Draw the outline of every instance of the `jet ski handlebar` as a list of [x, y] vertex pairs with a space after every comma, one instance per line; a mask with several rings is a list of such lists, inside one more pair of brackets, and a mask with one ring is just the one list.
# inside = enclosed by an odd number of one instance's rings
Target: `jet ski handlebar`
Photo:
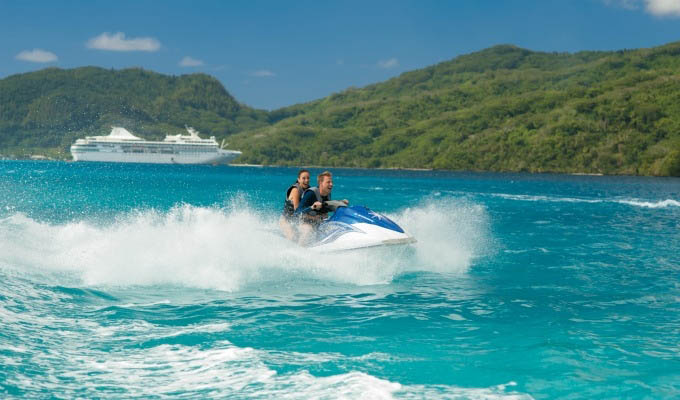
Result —
[[342, 200], [330, 200], [323, 203], [324, 208], [334, 212], [337, 208], [341, 207], [345, 207], [349, 204]]

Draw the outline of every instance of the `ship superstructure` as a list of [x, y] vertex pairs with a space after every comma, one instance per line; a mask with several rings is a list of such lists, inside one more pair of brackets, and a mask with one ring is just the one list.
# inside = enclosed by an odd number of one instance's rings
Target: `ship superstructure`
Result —
[[74, 161], [126, 162], [133, 163], [182, 164], [226, 164], [240, 155], [240, 151], [223, 149], [217, 142], [213, 136], [208, 139], [202, 139], [196, 130], [190, 127], [186, 127], [188, 134], [167, 135], [163, 141], [150, 141], [138, 137], [121, 127], [112, 127], [111, 133], [106, 136], [90, 136], [83, 139], [78, 139], [70, 148]]

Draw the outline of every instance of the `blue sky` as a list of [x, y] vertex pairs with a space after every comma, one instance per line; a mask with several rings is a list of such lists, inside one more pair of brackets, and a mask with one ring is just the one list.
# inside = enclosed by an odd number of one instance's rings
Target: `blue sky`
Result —
[[508, 43], [533, 50], [546, 51], [614, 50], [656, 46], [680, 40], [680, 0], [527, 0], [487, 1], [483, 0], [393, 1], [306, 1], [148, 1], [38, 1], [0, 0], [0, 77], [51, 67], [69, 68], [92, 65], [108, 68], [138, 67], [173, 75], [201, 72], [216, 76], [239, 102], [258, 108], [272, 109], [320, 98], [353, 86], [359, 87], [391, 78], [403, 72], [424, 67], [498, 44]]

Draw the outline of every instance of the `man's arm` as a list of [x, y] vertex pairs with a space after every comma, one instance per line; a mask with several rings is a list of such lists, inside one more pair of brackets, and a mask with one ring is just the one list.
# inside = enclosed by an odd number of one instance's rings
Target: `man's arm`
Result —
[[303, 196], [299, 206], [296, 210], [294, 214], [303, 215], [314, 215], [313, 211], [317, 211], [313, 208], [316, 203], [316, 195], [311, 191], [307, 191]]

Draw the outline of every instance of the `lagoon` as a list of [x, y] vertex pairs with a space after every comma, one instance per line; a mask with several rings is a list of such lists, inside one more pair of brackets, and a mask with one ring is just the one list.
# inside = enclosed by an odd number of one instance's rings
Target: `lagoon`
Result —
[[659, 178], [386, 170], [334, 169], [333, 195], [387, 214], [419, 240], [409, 252], [380, 251], [316, 256], [283, 240], [276, 229], [285, 190], [297, 174], [294, 168], [225, 167], [25, 161], [0, 161], [0, 279], [0, 392], [5, 397], [87, 397], [140, 398], [167, 397], [292, 398], [677, 398], [680, 394], [680, 302], [680, 178]]

